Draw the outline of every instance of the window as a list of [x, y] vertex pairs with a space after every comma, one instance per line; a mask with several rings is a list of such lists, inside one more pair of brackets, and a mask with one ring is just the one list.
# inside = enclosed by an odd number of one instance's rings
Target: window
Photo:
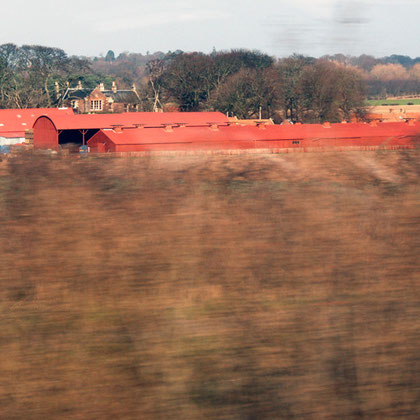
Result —
[[293, 139], [292, 144], [300, 144], [300, 141], [296, 140], [294, 140]]
[[78, 101], [76, 100], [71, 100], [71, 107], [74, 109], [78, 108]]
[[90, 103], [90, 110], [93, 111], [102, 111], [103, 109], [103, 101], [101, 100], [91, 100]]

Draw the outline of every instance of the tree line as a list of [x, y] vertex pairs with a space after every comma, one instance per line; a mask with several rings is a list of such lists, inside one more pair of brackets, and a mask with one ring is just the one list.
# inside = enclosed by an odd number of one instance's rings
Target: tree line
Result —
[[110, 50], [105, 57], [90, 57], [69, 56], [61, 49], [35, 45], [23, 45], [5, 44], [0, 46], [0, 108], [48, 107], [59, 104], [58, 100], [69, 86], [74, 87], [80, 80], [85, 88], [92, 89], [102, 81], [109, 88], [112, 80], [116, 80], [119, 87], [130, 87], [135, 82], [140, 93], [142, 111], [157, 111], [163, 109], [179, 109], [183, 111], [216, 110], [243, 118], [265, 118], [288, 119], [294, 122], [307, 122], [338, 121], [349, 118], [352, 113], [363, 114], [366, 97], [384, 97], [388, 95], [420, 94], [420, 60], [397, 55], [379, 59], [369, 56], [352, 57], [339, 54], [317, 58], [298, 55], [277, 59], [258, 51], [243, 50], [217, 51], [207, 54], [199, 52], [185, 53], [179, 50], [165, 53], [159, 52], [145, 54], [124, 52], [117, 56]]
[[75, 56], [69, 57], [62, 49], [33, 45], [24, 45], [19, 47], [11, 43], [0, 45], [0, 108], [15, 108], [48, 107], [53, 106], [57, 95], [56, 86], [63, 88], [66, 84], [74, 82], [85, 76], [93, 78], [99, 83], [98, 75], [95, 77], [90, 71], [90, 64], [89, 59]]
[[365, 98], [365, 87], [361, 75], [352, 69], [325, 59], [317, 59], [296, 55], [276, 61], [271, 57], [258, 51], [234, 50], [227, 52], [215, 52], [211, 54], [195, 53], [182, 53], [149, 62], [146, 69], [148, 79], [145, 106], [155, 110], [164, 103], [172, 101], [183, 111], [216, 110], [243, 118], [275, 118], [287, 119], [293, 122], [308, 122], [339, 121], [350, 118], [351, 113], [363, 113]]

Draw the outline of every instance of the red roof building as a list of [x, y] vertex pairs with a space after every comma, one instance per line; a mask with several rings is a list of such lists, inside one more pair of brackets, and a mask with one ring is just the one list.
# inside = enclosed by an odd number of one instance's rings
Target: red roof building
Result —
[[420, 122], [416, 123], [399, 123], [367, 124], [363, 123], [343, 124], [271, 125], [247, 126], [210, 124], [206, 126], [179, 126], [102, 129], [86, 143], [92, 152], [142, 152], [165, 151], [207, 151], [257, 149], [311, 148], [358, 147], [413, 147], [418, 138], [420, 131]]
[[419, 137], [420, 131], [420, 122], [359, 123], [278, 125], [261, 123], [254, 125], [244, 125], [232, 124], [224, 114], [215, 112], [192, 113], [182, 112], [166, 113], [130, 113], [114, 114], [41, 116], [35, 121], [33, 129], [34, 147], [56, 149], [67, 143], [87, 144], [93, 152], [125, 152], [223, 150], [256, 149], [314, 148], [381, 146], [386, 147], [412, 147]]
[[223, 113], [215, 112], [170, 112], [164, 113], [142, 112], [132, 112], [134, 113], [80, 115], [64, 116], [60, 115], [52, 116], [45, 115], [38, 118], [33, 125], [34, 136], [34, 147], [56, 149], [63, 144], [69, 143], [84, 144], [96, 133], [101, 129], [111, 129], [119, 127], [147, 127], [192, 126], [196, 126], [214, 124], [228, 124], [228, 119]]
[[69, 116], [74, 115], [73, 110], [69, 108], [33, 108], [31, 109], [0, 109], [0, 145], [22, 143], [25, 139], [25, 132], [31, 129], [36, 119], [42, 115], [47, 115], [52, 117]]

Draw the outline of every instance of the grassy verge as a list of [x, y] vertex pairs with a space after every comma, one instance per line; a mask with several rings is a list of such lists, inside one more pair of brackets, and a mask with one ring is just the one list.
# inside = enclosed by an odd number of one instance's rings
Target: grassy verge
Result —
[[0, 418], [4, 419], [187, 419], [210, 418], [230, 419], [317, 418], [419, 418], [419, 379], [420, 295], [418, 285], [419, 225], [418, 220], [420, 157], [419, 150], [402, 151], [357, 152], [240, 156], [205, 156], [116, 159], [65, 159], [27, 154], [11, 158], [2, 169], [0, 204], [2, 219], [0, 227]]

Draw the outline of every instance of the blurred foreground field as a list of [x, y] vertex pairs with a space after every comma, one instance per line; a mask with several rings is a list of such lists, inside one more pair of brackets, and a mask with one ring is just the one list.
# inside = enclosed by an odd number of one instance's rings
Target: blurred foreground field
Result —
[[420, 150], [364, 152], [306, 153], [286, 155], [200, 156], [110, 159], [90, 157], [81, 160], [23, 153], [0, 163], [0, 419], [7, 419], [329, 419], [355, 418], [378, 419], [420, 419], [420, 292], [419, 288], [420, 214]]

